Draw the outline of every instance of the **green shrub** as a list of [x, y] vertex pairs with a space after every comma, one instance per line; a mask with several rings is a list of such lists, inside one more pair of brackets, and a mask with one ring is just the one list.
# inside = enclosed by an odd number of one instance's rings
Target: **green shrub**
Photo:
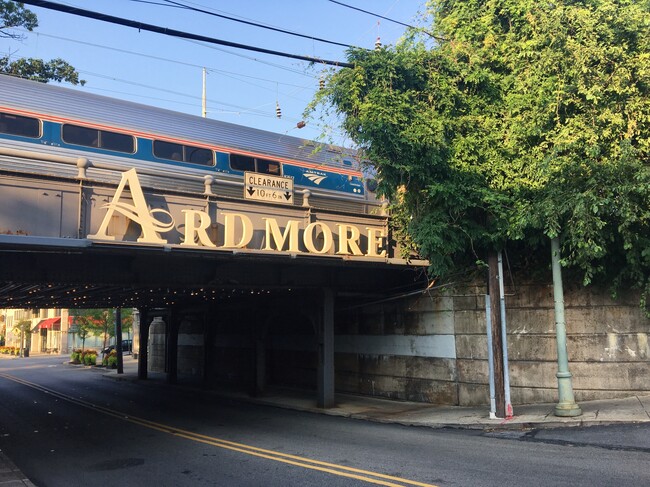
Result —
[[108, 367], [113, 369], [117, 368], [117, 355], [110, 354], [107, 358], [107, 365]]
[[81, 362], [81, 358], [82, 350], [80, 349], [73, 349], [72, 353], [71, 354], [71, 362], [75, 364], [80, 364]]
[[79, 357], [80, 363], [87, 365], [96, 365], [97, 352], [94, 350], [82, 350]]
[[117, 351], [113, 349], [110, 353], [103, 356], [102, 363], [105, 367], [110, 368], [117, 368]]

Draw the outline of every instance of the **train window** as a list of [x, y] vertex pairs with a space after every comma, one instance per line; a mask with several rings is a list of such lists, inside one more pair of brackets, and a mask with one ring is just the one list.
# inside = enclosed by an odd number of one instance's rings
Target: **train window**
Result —
[[207, 149], [189, 146], [185, 146], [185, 158], [186, 162], [197, 164], [212, 166], [213, 164], [213, 154], [211, 150]]
[[255, 160], [251, 157], [238, 154], [230, 154], [230, 166], [233, 170], [255, 172]]
[[238, 171], [256, 172], [274, 175], [281, 175], [281, 164], [277, 161], [261, 159], [256, 159], [252, 157], [239, 154], [231, 154], [229, 156], [231, 169]]
[[64, 124], [62, 128], [62, 137], [64, 142], [72, 144], [98, 148], [99, 146], [99, 130], [75, 125]]
[[5, 113], [0, 113], [0, 133], [33, 138], [39, 138], [41, 134], [40, 125], [40, 121], [35, 118], [27, 117]]
[[214, 164], [213, 152], [209, 149], [158, 140], [154, 140], [153, 145], [153, 151], [155, 156], [159, 158], [192, 163], [210, 166]]
[[276, 161], [270, 160], [257, 159], [257, 172], [269, 174], [274, 175], [280, 175], [281, 173], [280, 163]]
[[62, 130], [62, 135], [63, 141], [67, 143], [89, 147], [100, 148], [118, 152], [131, 153], [135, 153], [135, 138], [129, 135], [86, 127], [68, 124], [64, 124]]
[[154, 140], [153, 145], [153, 152], [156, 157], [164, 159], [168, 159], [178, 161], [183, 161], [183, 146], [180, 144], [157, 140]]
[[100, 147], [109, 150], [127, 153], [135, 153], [135, 142], [134, 137], [124, 134], [105, 131], [100, 131]]

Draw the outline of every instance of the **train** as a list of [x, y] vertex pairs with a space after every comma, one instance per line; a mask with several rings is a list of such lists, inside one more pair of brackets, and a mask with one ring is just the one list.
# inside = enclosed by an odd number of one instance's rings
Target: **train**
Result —
[[[375, 193], [376, 183], [372, 177], [365, 177], [357, 151], [288, 135], [271, 132], [90, 93], [82, 90], [43, 83], [0, 74], [0, 170], [42, 173], [50, 176], [67, 177], [74, 176], [74, 169], [51, 163], [55, 157], [86, 158], [92, 162], [92, 179], [114, 182], [118, 172], [134, 168], [145, 174], [146, 184], [168, 190], [201, 191], [201, 178], [211, 175], [219, 188], [218, 194], [228, 197], [242, 197], [244, 172], [252, 172], [292, 178], [298, 196], [309, 190], [310, 204], [345, 211], [368, 213], [378, 204]], [[30, 157], [20, 158], [21, 153], [30, 153]]]

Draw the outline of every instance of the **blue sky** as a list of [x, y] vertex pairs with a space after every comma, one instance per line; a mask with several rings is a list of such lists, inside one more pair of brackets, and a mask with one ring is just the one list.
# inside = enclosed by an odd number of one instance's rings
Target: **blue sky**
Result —
[[[302, 119], [302, 112], [318, 88], [319, 74], [324, 67], [311, 65], [307, 62], [178, 39], [35, 7], [26, 6], [38, 15], [39, 27], [20, 41], [0, 39], [0, 54], [17, 57], [63, 58], [77, 68], [87, 83], [83, 90], [99, 94], [201, 115], [202, 67], [207, 67], [207, 117], [280, 133], [312, 139], [319, 138], [325, 129], [316, 119], [300, 130], [295, 124]], [[347, 8], [327, 0], [241, 0], [226, 2], [203, 0], [178, 0], [183, 3], [222, 14], [312, 36], [372, 49], [378, 35], [384, 45], [395, 43], [404, 34], [404, 26]], [[165, 4], [165, 0], [153, 0], [149, 3], [129, 0], [52, 0], [59, 3], [161, 26], [269, 49], [333, 60], [345, 61], [345, 48], [253, 27], [208, 15], [153, 3]], [[413, 23], [425, 0], [342, 0], [342, 2], [405, 23]], [[338, 131], [327, 132], [327, 139], [346, 146], [351, 144]], [[282, 119], [275, 118], [276, 100], [281, 107]]]

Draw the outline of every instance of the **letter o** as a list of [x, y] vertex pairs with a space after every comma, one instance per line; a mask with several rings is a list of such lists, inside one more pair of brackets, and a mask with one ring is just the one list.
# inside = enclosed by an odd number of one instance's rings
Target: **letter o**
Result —
[[[313, 222], [306, 226], [303, 235], [303, 241], [305, 246], [310, 253], [323, 254], [328, 253], [332, 247], [333, 243], [333, 237], [331, 229], [326, 224], [319, 222]], [[314, 229], [319, 226], [323, 234], [323, 246], [319, 251], [314, 244]]]

